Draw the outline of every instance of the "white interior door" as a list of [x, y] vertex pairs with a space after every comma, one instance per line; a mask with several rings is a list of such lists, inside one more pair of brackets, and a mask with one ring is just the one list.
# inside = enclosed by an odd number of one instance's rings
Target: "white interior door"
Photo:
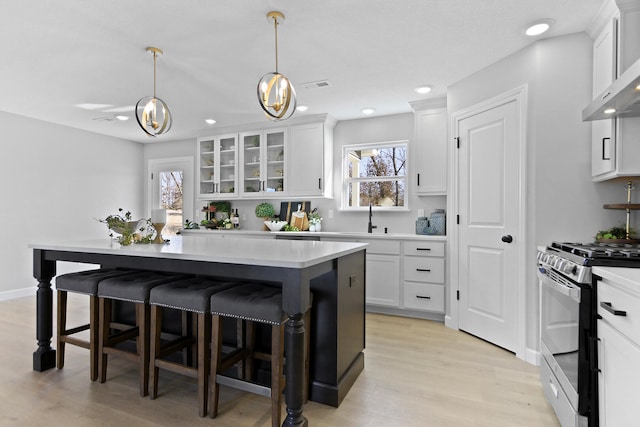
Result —
[[520, 225], [520, 127], [517, 100], [488, 107], [457, 122], [457, 135], [459, 139], [458, 159], [459, 165], [458, 190], [459, 224], [458, 228], [459, 328], [513, 352], [518, 349], [518, 321], [520, 266], [519, 255], [523, 237], [519, 235]]
[[167, 210], [166, 225], [162, 232], [165, 236], [175, 235], [187, 219], [194, 221], [194, 189], [195, 185], [193, 173], [193, 158], [174, 158], [172, 159], [157, 159], [149, 161], [149, 185], [148, 212], [150, 217], [153, 209], [163, 208]]

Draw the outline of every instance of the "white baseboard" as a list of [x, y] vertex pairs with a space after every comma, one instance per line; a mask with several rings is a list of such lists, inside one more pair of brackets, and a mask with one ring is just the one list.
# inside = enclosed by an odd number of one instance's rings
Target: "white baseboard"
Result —
[[541, 358], [540, 351], [529, 348], [528, 347], [525, 351], [525, 361], [535, 366], [540, 366], [540, 362]]
[[30, 296], [34, 296], [38, 287], [31, 287], [5, 291], [0, 291], [0, 301], [6, 301], [20, 298]]

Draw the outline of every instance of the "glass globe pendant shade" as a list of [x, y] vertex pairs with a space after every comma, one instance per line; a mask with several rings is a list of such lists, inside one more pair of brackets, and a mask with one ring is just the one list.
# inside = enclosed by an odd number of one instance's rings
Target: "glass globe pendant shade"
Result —
[[288, 119], [292, 115], [296, 108], [296, 96], [294, 87], [284, 75], [276, 72], [269, 72], [263, 76], [258, 83], [257, 90], [258, 97], [261, 107], [269, 119], [276, 121]]
[[145, 133], [151, 136], [156, 136], [166, 133], [171, 128], [172, 122], [172, 117], [169, 108], [166, 103], [159, 98], [147, 96], [140, 99], [136, 105], [136, 118], [138, 123]]

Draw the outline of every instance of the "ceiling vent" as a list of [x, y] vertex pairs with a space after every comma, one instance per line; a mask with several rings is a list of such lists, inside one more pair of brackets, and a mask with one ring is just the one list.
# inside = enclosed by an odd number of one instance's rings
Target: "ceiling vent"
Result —
[[313, 82], [303, 83], [302, 86], [307, 89], [312, 89], [323, 88], [332, 86], [330, 82], [327, 80], [320, 80], [322, 81], [317, 81]]

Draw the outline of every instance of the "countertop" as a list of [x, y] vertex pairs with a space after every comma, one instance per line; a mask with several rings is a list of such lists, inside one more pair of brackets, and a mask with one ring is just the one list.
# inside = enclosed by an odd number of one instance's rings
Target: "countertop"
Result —
[[28, 246], [33, 249], [57, 250], [72, 252], [89, 252], [93, 253], [187, 260], [236, 264], [247, 264], [291, 268], [305, 268], [329, 260], [365, 249], [368, 244], [364, 243], [299, 240], [283, 240], [252, 238], [227, 239], [221, 248], [219, 239], [206, 239], [188, 235], [183, 236], [172, 236], [169, 242], [164, 244], [135, 244], [124, 246], [109, 238], [93, 240], [43, 243], [33, 243]]
[[408, 233], [390, 233], [376, 232], [372, 233], [360, 232], [329, 232], [325, 231], [317, 232], [289, 232], [281, 231], [277, 232], [249, 230], [238, 230], [228, 229], [222, 230], [200, 229], [183, 229], [179, 232], [183, 235], [230, 235], [237, 234], [245, 237], [256, 236], [265, 237], [266, 235], [279, 236], [304, 237], [311, 238], [344, 238], [345, 240], [372, 239], [424, 240], [439, 241], [446, 241], [446, 236], [440, 235], [420, 235]]

